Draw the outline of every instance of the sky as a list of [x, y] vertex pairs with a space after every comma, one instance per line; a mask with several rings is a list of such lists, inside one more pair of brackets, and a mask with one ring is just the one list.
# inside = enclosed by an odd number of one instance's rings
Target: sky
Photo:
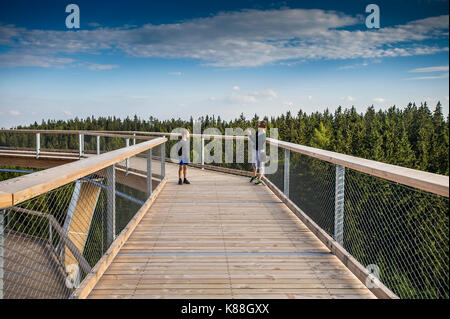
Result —
[[[448, 1], [437, 0], [297, 1], [154, 1], [132, 0], [123, 1], [61, 0], [0, 0], [0, 129], [40, 122], [44, 119], [68, 119], [76, 117], [99, 116], [133, 117], [167, 119], [216, 115], [228, 120], [244, 115], [277, 116], [289, 111], [295, 115], [300, 109], [308, 113], [353, 106], [361, 113], [373, 104], [376, 109], [386, 109], [394, 105], [403, 109], [409, 102], [426, 102], [432, 110], [440, 100], [445, 115], [449, 114], [449, 28]], [[72, 3], [78, 5], [80, 12], [80, 29], [68, 29], [66, 25], [66, 6]], [[373, 3], [380, 8], [380, 28], [367, 28], [365, 7]]]

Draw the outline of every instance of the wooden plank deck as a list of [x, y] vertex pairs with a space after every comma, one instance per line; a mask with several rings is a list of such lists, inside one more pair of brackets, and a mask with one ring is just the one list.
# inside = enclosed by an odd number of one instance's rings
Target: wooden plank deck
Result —
[[210, 171], [190, 168], [188, 177], [192, 185], [177, 185], [176, 166], [167, 164], [166, 171], [169, 181], [156, 200], [90, 294], [88, 298], [376, 298], [373, 294], [350, 272], [267, 187], [250, 184], [248, 178]]

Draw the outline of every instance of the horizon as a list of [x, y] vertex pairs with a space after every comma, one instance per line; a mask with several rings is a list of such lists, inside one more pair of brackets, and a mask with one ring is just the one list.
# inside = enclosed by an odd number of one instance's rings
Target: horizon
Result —
[[[262, 118], [280, 116], [289, 111], [295, 115], [300, 110], [308, 114], [329, 110], [332, 114], [340, 105], [344, 109], [354, 106], [360, 114], [372, 105], [378, 110], [386, 110], [393, 106], [403, 110], [409, 103], [427, 103], [430, 111], [440, 100], [444, 117], [449, 116], [449, 92], [448, 1], [436, 0], [354, 1], [336, 2], [324, 0], [312, 4], [306, 1], [229, 1], [225, 3], [194, 1], [190, 3], [171, 1], [162, 3], [137, 0], [117, 2], [79, 0], [74, 2], [80, 8], [80, 29], [66, 29], [66, 2], [50, 0], [31, 2], [20, 0], [14, 2], [0, 1], [0, 127], [26, 126], [44, 120], [66, 120], [78, 118], [115, 116], [122, 119], [136, 115], [143, 120], [152, 117], [162, 120], [198, 118], [210, 114], [228, 121], [239, 117], [242, 112], [248, 119], [256, 114]], [[380, 7], [380, 29], [367, 29], [365, 8], [372, 2]]]

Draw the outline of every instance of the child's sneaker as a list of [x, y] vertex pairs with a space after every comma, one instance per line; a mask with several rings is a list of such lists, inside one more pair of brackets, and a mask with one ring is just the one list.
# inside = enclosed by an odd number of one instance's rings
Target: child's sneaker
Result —
[[257, 176], [252, 176], [250, 180], [250, 183], [253, 182], [256, 177]]
[[190, 182], [185, 178], [183, 182], [185, 184], [190, 184]]
[[182, 183], [183, 183], [181, 178], [179, 178], [178, 185], [182, 185]]
[[261, 185], [265, 186], [266, 184], [261, 180], [257, 179], [254, 184], [257, 185]]

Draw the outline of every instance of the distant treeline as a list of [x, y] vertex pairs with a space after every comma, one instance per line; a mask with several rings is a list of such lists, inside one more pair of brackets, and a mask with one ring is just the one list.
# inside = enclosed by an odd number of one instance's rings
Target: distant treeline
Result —
[[[259, 118], [256, 113], [252, 119], [246, 119], [242, 114], [236, 119], [229, 121], [224, 121], [218, 116], [206, 116], [195, 119], [202, 122], [202, 129], [210, 127], [218, 128], [224, 134], [227, 127], [256, 128], [259, 120], [264, 119], [268, 122], [269, 129], [275, 127], [279, 129], [279, 138], [282, 140], [383, 162], [441, 174], [449, 175], [449, 123], [442, 113], [440, 101], [432, 111], [425, 102], [418, 106], [414, 103], [410, 103], [403, 109], [394, 106], [384, 111], [376, 111], [372, 105], [363, 113], [358, 113], [355, 108], [345, 109], [339, 106], [333, 114], [329, 110], [308, 114], [300, 110], [294, 115], [290, 111], [280, 116]], [[93, 117], [82, 119], [77, 118], [65, 121], [59, 120], [43, 120], [40, 125], [36, 122], [32, 125], [18, 128], [42, 129], [87, 130], [157, 131], [168, 132], [177, 127], [185, 127], [192, 131], [193, 117], [188, 120], [174, 119], [161, 121], [151, 116], [147, 121], [138, 117], [121, 119], [114, 116], [97, 118]]]

